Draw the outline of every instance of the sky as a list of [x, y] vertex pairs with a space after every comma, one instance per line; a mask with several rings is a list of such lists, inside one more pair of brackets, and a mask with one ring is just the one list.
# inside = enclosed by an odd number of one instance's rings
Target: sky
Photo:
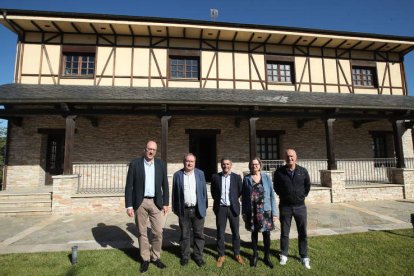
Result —
[[[93, 13], [159, 17], [204, 20], [210, 20], [210, 8], [218, 9], [218, 16], [216, 21], [225, 22], [295, 27], [380, 34], [414, 37], [414, 0], [298, 0], [292, 1], [278, 0], [151, 0], [53, 0], [0, 0], [0, 8], [32, 10]], [[1, 61], [0, 68], [0, 85], [13, 82], [14, 67], [17, 36], [1, 25], [0, 30], [0, 45]], [[405, 56], [405, 66], [409, 95], [414, 97], [414, 51]], [[0, 126], [5, 124], [1, 121]]]

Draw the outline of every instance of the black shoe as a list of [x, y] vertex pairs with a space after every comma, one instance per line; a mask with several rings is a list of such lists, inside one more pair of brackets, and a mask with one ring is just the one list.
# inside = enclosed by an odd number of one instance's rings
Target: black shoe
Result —
[[141, 264], [140, 268], [140, 272], [143, 273], [147, 271], [149, 267], [149, 261], [143, 261]]
[[196, 259], [194, 260], [196, 264], [200, 267], [202, 267], [206, 264], [205, 263], [203, 259]]
[[257, 265], [258, 258], [258, 254], [256, 253], [255, 252], [251, 258], [250, 263], [251, 268], [252, 267], [256, 267]]
[[159, 260], [161, 259], [157, 259], [157, 260], [151, 262], [155, 265], [155, 266], [161, 269], [167, 268], [166, 267], [166, 265]]
[[189, 260], [185, 258], [182, 258], [180, 261], [181, 266], [184, 266], [188, 265]]
[[270, 260], [269, 257], [265, 257], [264, 260], [265, 266], [266, 264], [269, 268], [273, 269], [274, 266]]

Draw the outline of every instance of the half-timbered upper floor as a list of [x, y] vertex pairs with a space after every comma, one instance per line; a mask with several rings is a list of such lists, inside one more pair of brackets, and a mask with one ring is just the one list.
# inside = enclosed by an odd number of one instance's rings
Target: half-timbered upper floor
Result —
[[68, 84], [102, 86], [159, 87], [210, 88], [344, 93], [407, 95], [403, 57], [414, 48], [414, 38], [406, 37], [308, 29], [173, 19], [90, 14], [12, 10], [4, 10], [0, 22], [18, 35], [15, 74], [15, 83], [28, 84]]

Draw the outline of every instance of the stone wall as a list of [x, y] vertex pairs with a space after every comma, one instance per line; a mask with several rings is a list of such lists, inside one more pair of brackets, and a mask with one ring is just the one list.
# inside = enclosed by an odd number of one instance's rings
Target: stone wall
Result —
[[[155, 116], [103, 116], [98, 118], [98, 127], [94, 127], [89, 120], [83, 117], [77, 118], [74, 150], [73, 157], [74, 162], [128, 162], [142, 154], [146, 141], [152, 138], [158, 142], [158, 158], [162, 154], [161, 139], [161, 123], [159, 118]], [[189, 135], [184, 131], [188, 129], [216, 129], [221, 131], [217, 136], [217, 170], [221, 170], [219, 161], [222, 156], [229, 156], [233, 161], [233, 171], [240, 174], [248, 170], [249, 148], [249, 127], [247, 119], [242, 119], [238, 125], [235, 117], [213, 116], [173, 116], [169, 122], [168, 171], [169, 176], [182, 167], [182, 157], [188, 151], [189, 143]], [[13, 126], [10, 130], [10, 150], [7, 180], [7, 188], [18, 187], [35, 187], [45, 185], [45, 142], [48, 135], [37, 132], [39, 128], [46, 128], [65, 129], [65, 118], [58, 116], [38, 116], [36, 117], [25, 117], [21, 127]], [[286, 133], [280, 136], [280, 159], [283, 155], [283, 148], [292, 147], [297, 149], [299, 159], [326, 159], [324, 126], [321, 120], [308, 121], [302, 128], [297, 128], [297, 121], [289, 118], [260, 118], [257, 122], [257, 130], [282, 130]], [[387, 121], [372, 122], [364, 124], [359, 128], [354, 128], [351, 121], [338, 120], [334, 124], [336, 158], [373, 158], [372, 138], [368, 131], [392, 131], [391, 124]], [[404, 150], [406, 158], [414, 155], [411, 138], [411, 131], [407, 131], [404, 136]]]

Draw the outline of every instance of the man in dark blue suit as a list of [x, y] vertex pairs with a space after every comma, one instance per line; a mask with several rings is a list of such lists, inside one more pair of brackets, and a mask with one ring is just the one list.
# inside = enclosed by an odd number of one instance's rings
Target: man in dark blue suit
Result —
[[219, 256], [216, 263], [216, 267], [222, 267], [225, 258], [224, 254], [225, 248], [224, 241], [225, 243], [225, 232], [227, 221], [228, 219], [232, 233], [232, 243], [235, 260], [239, 263], [243, 265], [244, 261], [240, 255], [240, 243], [239, 226], [240, 204], [239, 200], [242, 190], [242, 180], [240, 175], [231, 172], [232, 162], [229, 158], [221, 158], [221, 164], [222, 172], [213, 175], [211, 182], [211, 193], [213, 200], [214, 198], [213, 210], [216, 216], [217, 236], [217, 247]]
[[[155, 158], [157, 147], [156, 141], [148, 141], [144, 150], [144, 156], [131, 161], [128, 171], [125, 190], [125, 203], [127, 210], [127, 214], [130, 218], [135, 216], [135, 220], [138, 230], [138, 237], [140, 253], [142, 260], [140, 271], [142, 273], [147, 271], [151, 260], [159, 269], [163, 269], [167, 266], [160, 260], [163, 233], [164, 217], [168, 212], [169, 200], [169, 188], [166, 169], [162, 161]], [[152, 242], [152, 246], [150, 249], [147, 233], [147, 221], [149, 218], [153, 235]]]
[[204, 227], [207, 205], [207, 195], [206, 182], [204, 172], [196, 168], [195, 167], [196, 158], [191, 152], [185, 155], [183, 160], [184, 168], [176, 172], [173, 177], [172, 200], [173, 212], [179, 217], [179, 224], [181, 231], [180, 239], [181, 255], [180, 265], [184, 266], [187, 265], [190, 257], [190, 244], [191, 230], [192, 228], [194, 239], [194, 247], [193, 252], [194, 260], [199, 267], [204, 266], [203, 253], [205, 241], [204, 236]]

